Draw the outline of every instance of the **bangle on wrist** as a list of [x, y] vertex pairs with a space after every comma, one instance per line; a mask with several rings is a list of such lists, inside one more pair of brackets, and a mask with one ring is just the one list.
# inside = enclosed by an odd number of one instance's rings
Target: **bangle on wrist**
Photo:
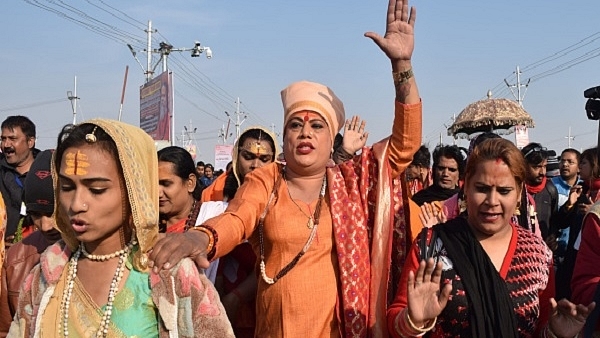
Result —
[[346, 151], [342, 146], [340, 146], [334, 150], [333, 158], [336, 163], [336, 164], [345, 162], [353, 158], [355, 154], [351, 154]]
[[410, 328], [420, 333], [425, 333], [433, 329], [436, 323], [437, 319], [437, 317], [434, 318], [431, 322], [429, 326], [425, 327], [417, 327], [412, 321], [409, 315], [408, 310], [406, 310], [406, 317], [405, 315], [408, 325], [409, 323]]
[[400, 72], [392, 72], [395, 87], [396, 86], [408, 82], [410, 78], [412, 78], [414, 75], [412, 68], [408, 69], [408, 70]]
[[200, 226], [192, 228], [191, 229], [205, 233], [208, 236], [209, 240], [208, 244], [205, 250], [207, 254], [207, 259], [210, 260], [214, 257], [216, 250], [216, 243], [218, 239], [218, 236], [216, 232], [213, 228], [203, 225]]
[[[548, 325], [546, 327], [546, 337], [549, 338], [561, 338], [555, 334], [550, 327], [550, 326], [549, 322]], [[578, 334], [573, 337], [574, 338], [580, 337], [579, 336], [579, 334]]]

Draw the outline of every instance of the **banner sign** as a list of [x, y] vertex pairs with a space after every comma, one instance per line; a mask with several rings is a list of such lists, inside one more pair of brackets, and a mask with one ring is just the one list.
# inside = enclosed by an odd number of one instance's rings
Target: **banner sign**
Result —
[[164, 72], [140, 87], [140, 128], [147, 132], [154, 140], [170, 140], [171, 124], [171, 117], [173, 109], [172, 90], [172, 73]]
[[224, 170], [226, 169], [226, 165], [231, 161], [232, 161], [232, 155], [233, 145], [216, 145], [215, 148], [215, 162], [214, 166], [215, 170], [220, 170], [220, 169]]

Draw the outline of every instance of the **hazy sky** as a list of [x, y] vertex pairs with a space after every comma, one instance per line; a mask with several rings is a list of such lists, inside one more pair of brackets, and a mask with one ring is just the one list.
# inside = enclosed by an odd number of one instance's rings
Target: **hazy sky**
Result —
[[[234, 113], [236, 97], [241, 99], [241, 109], [247, 117], [240, 129], [259, 124], [282, 131], [282, 112], [279, 91], [292, 82], [305, 79], [329, 85], [344, 102], [348, 116], [359, 114], [367, 120], [371, 144], [390, 133], [393, 110], [393, 89], [390, 64], [373, 42], [362, 36], [367, 30], [384, 34], [387, 1], [315, 1], [210, 1], [186, 0], [162, 1], [68, 0], [51, 2], [10, 0], [3, 6], [0, 28], [4, 36], [0, 62], [5, 66], [1, 83], [0, 117], [18, 114], [28, 115], [38, 126], [38, 148], [53, 148], [59, 129], [74, 118], [66, 91], [73, 90], [75, 75], [77, 82], [79, 121], [95, 117], [117, 118], [125, 68], [130, 65], [122, 120], [139, 125], [139, 88], [144, 82], [144, 74], [126, 46], [129, 42], [138, 49], [144, 49], [147, 21], [151, 19], [156, 30], [153, 47], [158, 48], [158, 42], [168, 40], [175, 48], [192, 47], [195, 39], [213, 50], [213, 59], [191, 58], [189, 52], [172, 54], [168, 62], [175, 75], [175, 128], [179, 145], [183, 126], [191, 124], [197, 131], [193, 136], [200, 152], [198, 160], [214, 161], [213, 148], [219, 141], [219, 129], [228, 122], [225, 112]], [[518, 64], [523, 70], [522, 81], [531, 80], [524, 99], [524, 107], [534, 118], [537, 127], [530, 130], [530, 139], [559, 151], [567, 146], [569, 127], [574, 138], [570, 144], [577, 149], [596, 145], [598, 122], [586, 120], [583, 90], [600, 84], [600, 41], [596, 0], [561, 2], [536, 0], [522, 1], [423, 1], [415, 0], [410, 4], [417, 7], [416, 42], [413, 64], [424, 106], [423, 141], [434, 147], [442, 134], [444, 144], [453, 142], [446, 134], [451, 118], [471, 102], [484, 98], [488, 89], [494, 89], [495, 96], [513, 98], [503, 81], [515, 84], [514, 70]], [[140, 62], [146, 65], [145, 55], [139, 53]]]

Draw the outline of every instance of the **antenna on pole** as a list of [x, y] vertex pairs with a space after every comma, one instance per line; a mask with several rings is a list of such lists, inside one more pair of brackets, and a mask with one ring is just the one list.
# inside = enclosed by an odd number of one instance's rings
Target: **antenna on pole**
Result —
[[122, 117], [122, 113], [124, 100], [125, 93], [127, 80], [128, 74], [128, 64], [126, 67], [123, 85], [121, 99], [119, 112], [118, 121], [121, 121]]
[[74, 91], [67, 91], [67, 98], [70, 100], [72, 108], [73, 114], [73, 124], [76, 124], [77, 106], [77, 101], [80, 97], [77, 97], [77, 78], [75, 75], [74, 80]]
[[[521, 72], [519, 66], [517, 66], [516, 69], [517, 83], [513, 85], [509, 84], [507, 80], [505, 78], [504, 81], [505, 83], [509, 88], [511, 92], [515, 98], [518, 104], [522, 107], [522, 103], [525, 97], [526, 92], [531, 79], [528, 79], [527, 83], [522, 85], [520, 76]], [[521, 87], [525, 87], [525, 92], [524, 90], [522, 97], [521, 94]], [[515, 94], [514, 88], [516, 88], [516, 92]]]

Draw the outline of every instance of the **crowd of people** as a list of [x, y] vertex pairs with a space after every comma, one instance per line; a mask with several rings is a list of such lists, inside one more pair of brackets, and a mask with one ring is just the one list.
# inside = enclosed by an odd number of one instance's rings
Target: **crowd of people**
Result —
[[468, 149], [442, 144], [431, 149], [421, 144], [422, 106], [412, 65], [416, 11], [406, 0], [388, 0], [385, 34], [365, 33], [390, 60], [395, 94], [390, 136], [367, 147], [366, 122], [359, 117], [346, 118], [343, 103], [329, 86], [309, 81], [294, 82], [281, 91], [284, 124], [282, 150], [270, 130], [257, 125], [246, 129], [234, 143], [231, 166], [218, 173], [211, 163], [195, 162], [185, 149], [173, 146], [157, 150], [151, 137], [138, 127], [101, 118], [63, 127], [54, 150], [36, 150], [36, 126], [27, 116], [8, 116], [1, 125], [0, 194], [0, 337], [394, 337], [599, 337], [600, 254], [600, 168], [597, 149], [564, 149], [560, 155], [533, 141], [521, 149], [491, 131], [475, 136]]

